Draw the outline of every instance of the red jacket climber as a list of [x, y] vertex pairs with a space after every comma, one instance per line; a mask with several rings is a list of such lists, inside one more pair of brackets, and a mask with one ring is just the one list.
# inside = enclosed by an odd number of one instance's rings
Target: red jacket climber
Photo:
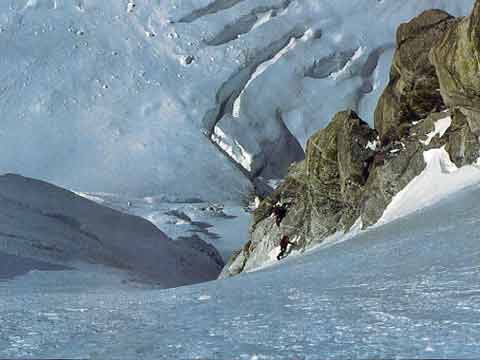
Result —
[[280, 252], [277, 257], [277, 260], [279, 260], [284, 256], [286, 251], [287, 251], [288, 245], [295, 245], [295, 244], [289, 241], [289, 237], [286, 235], [284, 235], [281, 240], [280, 243]]

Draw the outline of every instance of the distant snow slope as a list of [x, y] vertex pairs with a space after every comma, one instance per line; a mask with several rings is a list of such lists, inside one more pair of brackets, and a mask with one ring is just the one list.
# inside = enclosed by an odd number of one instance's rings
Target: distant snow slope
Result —
[[77, 263], [85, 263], [100, 264], [124, 270], [136, 277], [155, 282], [164, 287], [177, 286], [215, 279], [222, 267], [222, 262], [215, 250], [210, 246], [198, 240], [173, 241], [152, 224], [144, 219], [119, 212], [102, 206], [64, 190], [43, 182], [14, 175], [0, 176], [0, 278], [18, 275], [33, 269], [44, 270], [55, 270], [75, 267]]
[[480, 357], [480, 270], [478, 261], [480, 254], [480, 188], [476, 186], [453, 196], [432, 208], [360, 234], [350, 240], [298, 258], [286, 258], [279, 266], [221, 281], [170, 290], [143, 290], [125, 286], [116, 281], [82, 273], [58, 271], [52, 274], [38, 272], [7, 282], [0, 282], [0, 357], [14, 358], [175, 359], [303, 359], [307, 360], [326, 359], [417, 358], [457, 358], [472, 359]]
[[252, 215], [236, 203], [225, 204], [196, 202], [182, 202], [174, 201], [161, 197], [132, 198], [121, 194], [91, 193], [78, 193], [78, 194], [102, 205], [107, 206], [122, 212], [145, 218], [159, 228], [172, 239], [184, 237], [198, 236], [215, 247], [226, 263], [234, 251], [242, 247], [248, 240], [248, 230]]
[[[363, 117], [371, 122], [374, 104], [386, 82], [396, 27], [429, 7], [443, 8], [457, 16], [470, 11], [472, 0], [405, 0], [337, 0], [138, 0], [134, 1], [102, 0], [1, 0], [0, 5], [0, 115], [2, 122], [0, 133], [0, 172], [14, 172], [84, 191], [102, 191], [140, 196], [163, 193], [207, 199], [240, 199], [251, 188], [245, 174], [279, 178], [289, 162], [302, 156], [302, 147], [310, 135], [329, 121], [333, 113], [348, 107], [356, 108]], [[223, 136], [217, 149], [208, 138], [215, 131]], [[229, 153], [246, 170], [242, 172], [227, 159]]]

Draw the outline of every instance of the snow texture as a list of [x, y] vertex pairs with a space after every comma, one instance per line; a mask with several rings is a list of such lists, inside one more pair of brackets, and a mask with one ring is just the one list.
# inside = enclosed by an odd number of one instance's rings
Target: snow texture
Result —
[[98, 203], [128, 214], [142, 217], [153, 223], [172, 239], [176, 239], [180, 237], [189, 237], [195, 234], [216, 248], [226, 262], [233, 252], [243, 246], [248, 241], [248, 229], [251, 219], [251, 213], [236, 203], [221, 204], [217, 203], [205, 203], [192, 199], [188, 202], [160, 197], [133, 198], [115, 194], [97, 193], [80, 193], [78, 194]]
[[411, 181], [407, 186], [394, 197], [377, 224], [382, 224], [420, 210], [437, 202], [451, 194], [457, 191], [475, 184], [480, 184], [480, 167], [472, 165], [459, 168], [453, 163], [444, 147], [437, 149], [432, 149], [424, 152], [424, 158], [426, 163], [426, 167], [422, 173]]
[[478, 257], [480, 253], [479, 219], [479, 203], [480, 189], [477, 185], [444, 200], [419, 214], [414, 214], [359, 234], [350, 239], [300, 257], [283, 259], [278, 266], [226, 280], [167, 290], [149, 289], [145, 286], [123, 283], [114, 274], [71, 271], [35, 272], [0, 284], [0, 316], [2, 323], [0, 330], [0, 356], [5, 357], [150, 359], [318, 359], [320, 353], [324, 359], [364, 358], [478, 358], [480, 354], [480, 298]]
[[[237, 143], [259, 163], [257, 171], [276, 158], [288, 163], [301, 155], [301, 148], [311, 134], [327, 124], [335, 112], [350, 107], [371, 123], [374, 106], [387, 81], [396, 26], [429, 8], [442, 8], [456, 15], [466, 15], [470, 9], [472, 0], [407, 0], [400, 3], [394, 0], [321, 0], [200, 0], [132, 1], [2, 0], [0, 4], [0, 28], [1, 66], [0, 105], [2, 113], [0, 173], [11, 172], [45, 180], [67, 188], [90, 192], [123, 193], [134, 197], [161, 194], [219, 200], [238, 200], [252, 189], [247, 178], [207, 137], [216, 124], [233, 143]], [[279, 178], [273, 165], [264, 169], [266, 177]], [[233, 104], [242, 93], [234, 114], [239, 118], [232, 118]]]

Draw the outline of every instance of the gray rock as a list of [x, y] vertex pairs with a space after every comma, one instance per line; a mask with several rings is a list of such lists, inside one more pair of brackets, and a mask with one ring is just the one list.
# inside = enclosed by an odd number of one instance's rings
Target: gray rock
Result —
[[396, 49], [390, 74], [390, 82], [381, 97], [375, 111], [375, 127], [382, 138], [397, 139], [405, 135], [405, 132], [413, 122], [426, 117], [429, 113], [443, 110], [445, 106], [439, 90], [440, 87], [434, 66], [429, 62], [429, 53], [431, 48], [442, 39], [444, 35], [456, 22], [455, 18], [440, 10], [427, 10], [409, 22], [399, 26], [397, 32]]

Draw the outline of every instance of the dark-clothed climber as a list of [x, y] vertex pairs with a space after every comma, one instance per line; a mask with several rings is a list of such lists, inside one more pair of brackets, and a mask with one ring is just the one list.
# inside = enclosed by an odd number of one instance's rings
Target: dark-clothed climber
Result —
[[273, 207], [272, 212], [275, 218], [275, 222], [277, 226], [278, 228], [285, 217], [287, 212], [287, 209], [285, 205], [279, 204], [277, 204]]
[[280, 252], [277, 257], [277, 260], [281, 260], [284, 256], [286, 251], [287, 251], [288, 245], [295, 245], [295, 244], [289, 241], [289, 237], [286, 235], [284, 235], [281, 240], [280, 243]]

